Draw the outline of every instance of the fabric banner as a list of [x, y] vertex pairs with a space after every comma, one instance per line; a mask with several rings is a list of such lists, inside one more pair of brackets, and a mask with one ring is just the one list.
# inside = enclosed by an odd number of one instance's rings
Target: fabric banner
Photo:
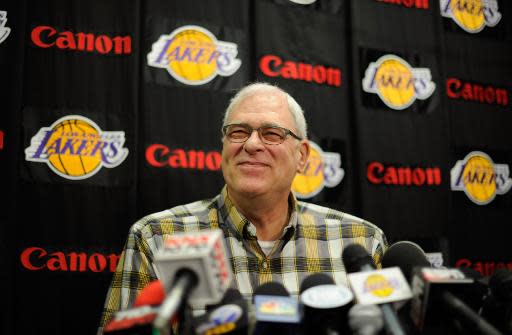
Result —
[[291, 187], [298, 199], [328, 206], [363, 218], [381, 227], [390, 241], [411, 240], [420, 243], [436, 265], [470, 267], [489, 277], [500, 267], [512, 268], [512, 260], [505, 231], [512, 213], [510, 165], [512, 161], [511, 113], [512, 43], [512, 6], [505, 0], [479, 1], [481, 8], [464, 6], [464, 1], [434, 0], [395, 1], [391, 0], [318, 0], [307, 6], [287, 0], [87, 1], [44, 0], [35, 2], [13, 1], [0, 5], [0, 70], [6, 79], [0, 94], [0, 181], [6, 195], [2, 203], [0, 245], [2, 254], [0, 284], [5, 288], [8, 310], [2, 314], [1, 334], [95, 334], [107, 290], [131, 224], [147, 214], [216, 195], [224, 185], [221, 170], [221, 128], [224, 112], [235, 91], [249, 81], [273, 82], [291, 93], [305, 110], [312, 150], [304, 174], [298, 174]]

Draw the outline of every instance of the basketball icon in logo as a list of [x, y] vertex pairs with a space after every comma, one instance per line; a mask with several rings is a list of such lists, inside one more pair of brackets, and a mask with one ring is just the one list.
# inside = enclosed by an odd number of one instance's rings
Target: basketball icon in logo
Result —
[[464, 191], [470, 200], [477, 204], [482, 205], [488, 204], [494, 199], [497, 194], [504, 194], [508, 192], [512, 185], [512, 179], [509, 178], [509, 166], [505, 164], [495, 164], [490, 157], [483, 152], [477, 151], [472, 151], [463, 160], [459, 160], [451, 170], [451, 189], [455, 191]]
[[302, 173], [297, 173], [292, 183], [292, 190], [297, 198], [303, 199], [312, 197], [318, 194], [325, 187], [335, 187], [340, 183], [344, 176], [344, 171], [341, 167], [341, 157], [339, 153], [331, 152], [323, 152], [321, 148], [315, 143], [310, 140], [310, 153], [308, 160]]
[[95, 153], [83, 156], [77, 153], [80, 148], [76, 150], [59, 150], [63, 147], [60, 144], [79, 139], [79, 138], [87, 141], [91, 140], [100, 141], [101, 139], [98, 130], [90, 124], [80, 119], [70, 119], [59, 122], [53, 129], [54, 130], [47, 142], [55, 144], [48, 148], [48, 161], [54, 168], [62, 174], [72, 178], [89, 174], [94, 172], [101, 167], [101, 152], [97, 149]]
[[236, 72], [241, 65], [241, 61], [236, 58], [238, 52], [236, 44], [230, 42], [218, 41], [214, 35], [209, 31], [199, 26], [187, 25], [174, 30], [170, 35], [163, 35], [153, 44], [151, 52], [147, 56], [148, 65], [154, 67], [166, 69], [172, 77], [181, 82], [188, 85], [199, 85], [207, 83], [214, 79], [217, 75], [224, 76], [229, 76]]
[[370, 63], [365, 72], [365, 76], [362, 81], [362, 86], [363, 90], [369, 93], [377, 94], [384, 103], [389, 107], [396, 110], [402, 110], [410, 106], [417, 99], [425, 100], [431, 96], [435, 89], [435, 85], [432, 80], [429, 68], [412, 68], [406, 61], [399, 57], [394, 55], [386, 55], [381, 57], [375, 62]]
[[500, 20], [502, 15], [498, 10], [498, 4], [497, 0], [440, 0], [440, 7], [441, 15], [445, 17], [452, 18], [457, 25], [469, 33], [477, 33], [483, 30], [487, 26], [492, 27], [497, 25]]
[[120, 131], [103, 131], [90, 119], [77, 115], [69, 115], [58, 120], [49, 127], [42, 127], [37, 134], [32, 137], [31, 144], [25, 151], [27, 161], [46, 163], [57, 174], [65, 178], [74, 180], [87, 178], [97, 173], [103, 167], [112, 168], [122, 163], [128, 154], [128, 149], [123, 147], [125, 141], [124, 132]]

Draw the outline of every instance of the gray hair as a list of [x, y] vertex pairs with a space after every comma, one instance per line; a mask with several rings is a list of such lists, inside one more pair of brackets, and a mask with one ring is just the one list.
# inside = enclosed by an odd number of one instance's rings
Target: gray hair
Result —
[[282, 92], [286, 97], [288, 105], [288, 108], [295, 122], [295, 125], [297, 129], [297, 135], [302, 138], [307, 139], [307, 124], [304, 115], [304, 111], [294, 98], [281, 88], [264, 82], [257, 82], [248, 85], [239, 90], [236, 94], [230, 101], [230, 103], [225, 112], [223, 120], [223, 126], [226, 124], [235, 106], [245, 98], [258, 92], [276, 90]]

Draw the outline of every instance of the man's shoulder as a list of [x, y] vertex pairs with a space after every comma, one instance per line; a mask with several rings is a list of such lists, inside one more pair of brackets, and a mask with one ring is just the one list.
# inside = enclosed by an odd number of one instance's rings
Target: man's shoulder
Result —
[[352, 215], [342, 211], [327, 207], [311, 203], [301, 201], [297, 201], [299, 215], [309, 215], [314, 217], [318, 220], [323, 220], [329, 225], [354, 226], [363, 226], [367, 229], [376, 231], [382, 233], [381, 229], [372, 223], [359, 217]]
[[195, 201], [187, 204], [180, 205], [144, 216], [132, 225], [131, 230], [133, 232], [141, 231], [146, 227], [153, 225], [169, 224], [178, 225], [183, 225], [189, 222], [204, 222], [209, 221], [209, 217], [211, 216], [211, 211], [217, 209], [217, 197], [213, 198]]

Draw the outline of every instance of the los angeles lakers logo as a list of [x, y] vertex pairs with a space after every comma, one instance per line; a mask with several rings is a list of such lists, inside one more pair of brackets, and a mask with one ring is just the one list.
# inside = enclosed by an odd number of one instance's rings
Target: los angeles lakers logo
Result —
[[73, 180], [86, 179], [97, 173], [101, 167], [113, 168], [122, 163], [128, 154], [128, 149], [123, 147], [125, 140], [125, 135], [123, 131], [103, 131], [90, 119], [77, 115], [69, 115], [59, 119], [49, 127], [42, 127], [31, 140], [31, 145], [25, 149], [26, 161], [46, 163], [53, 171], [62, 177]]
[[236, 58], [238, 52], [236, 44], [224, 41], [218, 41], [214, 35], [209, 31], [199, 26], [188, 25], [177, 29], [168, 35], [163, 35], [153, 44], [151, 52], [147, 56], [148, 65], [159, 68], [166, 69], [172, 77], [181, 82], [188, 85], [201, 85], [209, 82], [214, 79], [217, 75], [224, 76], [229, 76], [236, 72], [241, 65], [241, 60]]
[[369, 275], [366, 279], [364, 283], [363, 291], [364, 293], [368, 292], [372, 294], [377, 297], [387, 297], [391, 295], [394, 291], [394, 286], [397, 285], [382, 275], [378, 274], [372, 274], [374, 275]]
[[402, 110], [408, 107], [417, 99], [425, 100], [431, 96], [435, 89], [435, 85], [431, 79], [431, 71], [427, 68], [412, 68], [406, 61], [399, 57], [394, 55], [386, 55], [381, 57], [375, 62], [370, 63], [365, 72], [365, 76], [362, 81], [363, 90], [369, 93], [377, 94], [384, 103], [389, 107], [396, 110]]
[[507, 193], [510, 189], [512, 185], [512, 179], [509, 178], [509, 166], [506, 164], [495, 164], [486, 153], [475, 151], [468, 154], [463, 160], [459, 160], [451, 170], [451, 189], [455, 191], [464, 191], [470, 200], [479, 205], [484, 205], [489, 203], [494, 199], [497, 194], [501, 195]]
[[340, 154], [332, 152], [323, 152], [321, 148], [315, 143], [310, 141], [311, 147], [310, 154], [303, 173], [298, 173], [295, 177], [292, 184], [292, 190], [295, 194], [297, 198], [305, 199], [310, 198], [316, 195], [325, 187], [335, 187], [340, 183], [344, 176], [344, 171], [341, 167], [341, 158]]
[[498, 5], [497, 0], [440, 0], [440, 5], [441, 15], [452, 19], [464, 30], [470, 33], [477, 33], [484, 29], [487, 26], [492, 27], [497, 25], [501, 18], [501, 14], [498, 10]]

